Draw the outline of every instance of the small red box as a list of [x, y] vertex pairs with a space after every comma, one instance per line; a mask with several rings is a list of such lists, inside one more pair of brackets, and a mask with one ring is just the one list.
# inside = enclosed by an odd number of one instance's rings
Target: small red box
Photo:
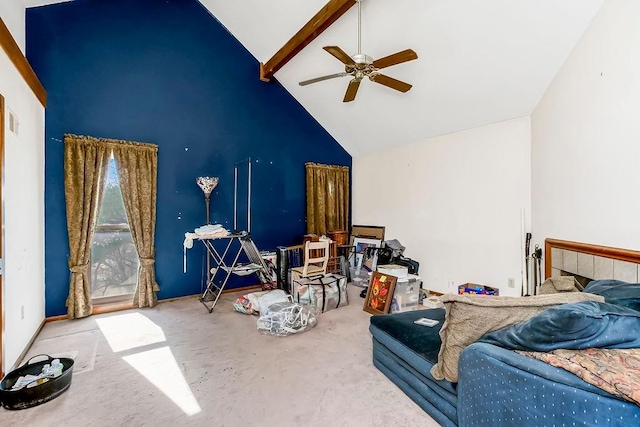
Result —
[[491, 287], [484, 285], [469, 283], [458, 286], [458, 294], [473, 294], [495, 296], [499, 296], [499, 289]]

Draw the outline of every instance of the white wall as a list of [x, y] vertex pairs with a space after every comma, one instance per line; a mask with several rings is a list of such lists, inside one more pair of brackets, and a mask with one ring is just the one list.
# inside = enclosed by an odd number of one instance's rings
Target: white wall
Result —
[[[521, 279], [520, 242], [521, 229], [520, 216], [521, 209], [525, 208], [525, 217], [530, 218], [530, 143], [531, 139], [530, 118], [526, 117], [427, 140], [421, 143], [354, 158], [353, 163], [353, 224], [386, 226], [385, 239], [397, 238], [406, 248], [405, 255], [420, 262], [420, 274], [426, 288], [442, 292], [455, 292], [459, 284], [470, 282], [484, 284], [500, 288], [501, 295], [519, 295]], [[509, 277], [515, 279], [515, 288], [507, 287]]]
[[11, 33], [13, 37], [24, 54], [25, 51], [25, 7], [21, 0], [0, 0], [0, 16]]
[[558, 74], [532, 116], [532, 179], [533, 229], [538, 236], [556, 238], [640, 250], [640, 24], [640, 2], [636, 0], [607, 0]]
[[[5, 120], [5, 138], [3, 196], [5, 273], [3, 280], [4, 369], [10, 369], [38, 329], [44, 317], [44, 109], [4, 52], [0, 48], [0, 93], [5, 97], [5, 107], [17, 115], [20, 125], [20, 134], [18, 138], [9, 133], [7, 120]], [[0, 16], [5, 20], [3, 8]], [[24, 318], [22, 318], [22, 307], [24, 307]]]

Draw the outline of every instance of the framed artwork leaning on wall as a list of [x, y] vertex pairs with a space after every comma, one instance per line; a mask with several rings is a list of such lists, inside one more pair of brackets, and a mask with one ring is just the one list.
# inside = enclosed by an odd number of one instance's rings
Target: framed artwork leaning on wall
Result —
[[388, 275], [377, 272], [373, 272], [371, 278], [368, 288], [364, 304], [363, 310], [372, 314], [387, 314], [389, 311], [397, 279], [395, 276]]

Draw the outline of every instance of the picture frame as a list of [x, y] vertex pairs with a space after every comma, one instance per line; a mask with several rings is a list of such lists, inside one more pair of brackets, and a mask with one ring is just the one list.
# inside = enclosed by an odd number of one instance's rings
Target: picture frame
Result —
[[368, 248], [380, 248], [382, 241], [379, 239], [362, 238], [356, 237], [353, 242], [354, 251], [355, 255], [352, 260], [352, 266], [359, 270], [363, 268], [367, 271], [376, 271], [378, 251], [374, 249], [372, 250]]
[[375, 239], [384, 240], [385, 230], [384, 226], [358, 225], [353, 225], [351, 231], [351, 237], [357, 237], [370, 238]]
[[363, 308], [364, 311], [375, 315], [388, 313], [393, 299], [393, 295], [397, 281], [397, 277], [377, 272], [373, 272], [371, 278], [368, 288]]

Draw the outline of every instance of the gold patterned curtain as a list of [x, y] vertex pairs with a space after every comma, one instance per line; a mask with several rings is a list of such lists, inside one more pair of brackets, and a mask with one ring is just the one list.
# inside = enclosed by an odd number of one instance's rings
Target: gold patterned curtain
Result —
[[328, 231], [341, 230], [348, 230], [349, 200], [349, 168], [345, 166], [335, 166], [312, 163], [306, 163], [306, 188], [307, 210], [307, 234], [326, 235]]
[[65, 193], [68, 233], [69, 239], [69, 269], [71, 273], [69, 295], [66, 302], [68, 317], [72, 319], [89, 316], [92, 312], [90, 279], [88, 275], [91, 245], [95, 226], [102, 197], [110, 153], [110, 149], [92, 138], [73, 135], [65, 135], [64, 169]]
[[119, 173], [121, 190], [133, 240], [139, 257], [140, 265], [138, 280], [138, 286], [134, 296], [134, 302], [138, 307], [155, 306], [157, 302], [157, 292], [159, 288], [155, 278], [155, 249], [154, 245], [156, 214], [157, 182], [157, 145], [123, 142], [113, 145], [113, 152]]

